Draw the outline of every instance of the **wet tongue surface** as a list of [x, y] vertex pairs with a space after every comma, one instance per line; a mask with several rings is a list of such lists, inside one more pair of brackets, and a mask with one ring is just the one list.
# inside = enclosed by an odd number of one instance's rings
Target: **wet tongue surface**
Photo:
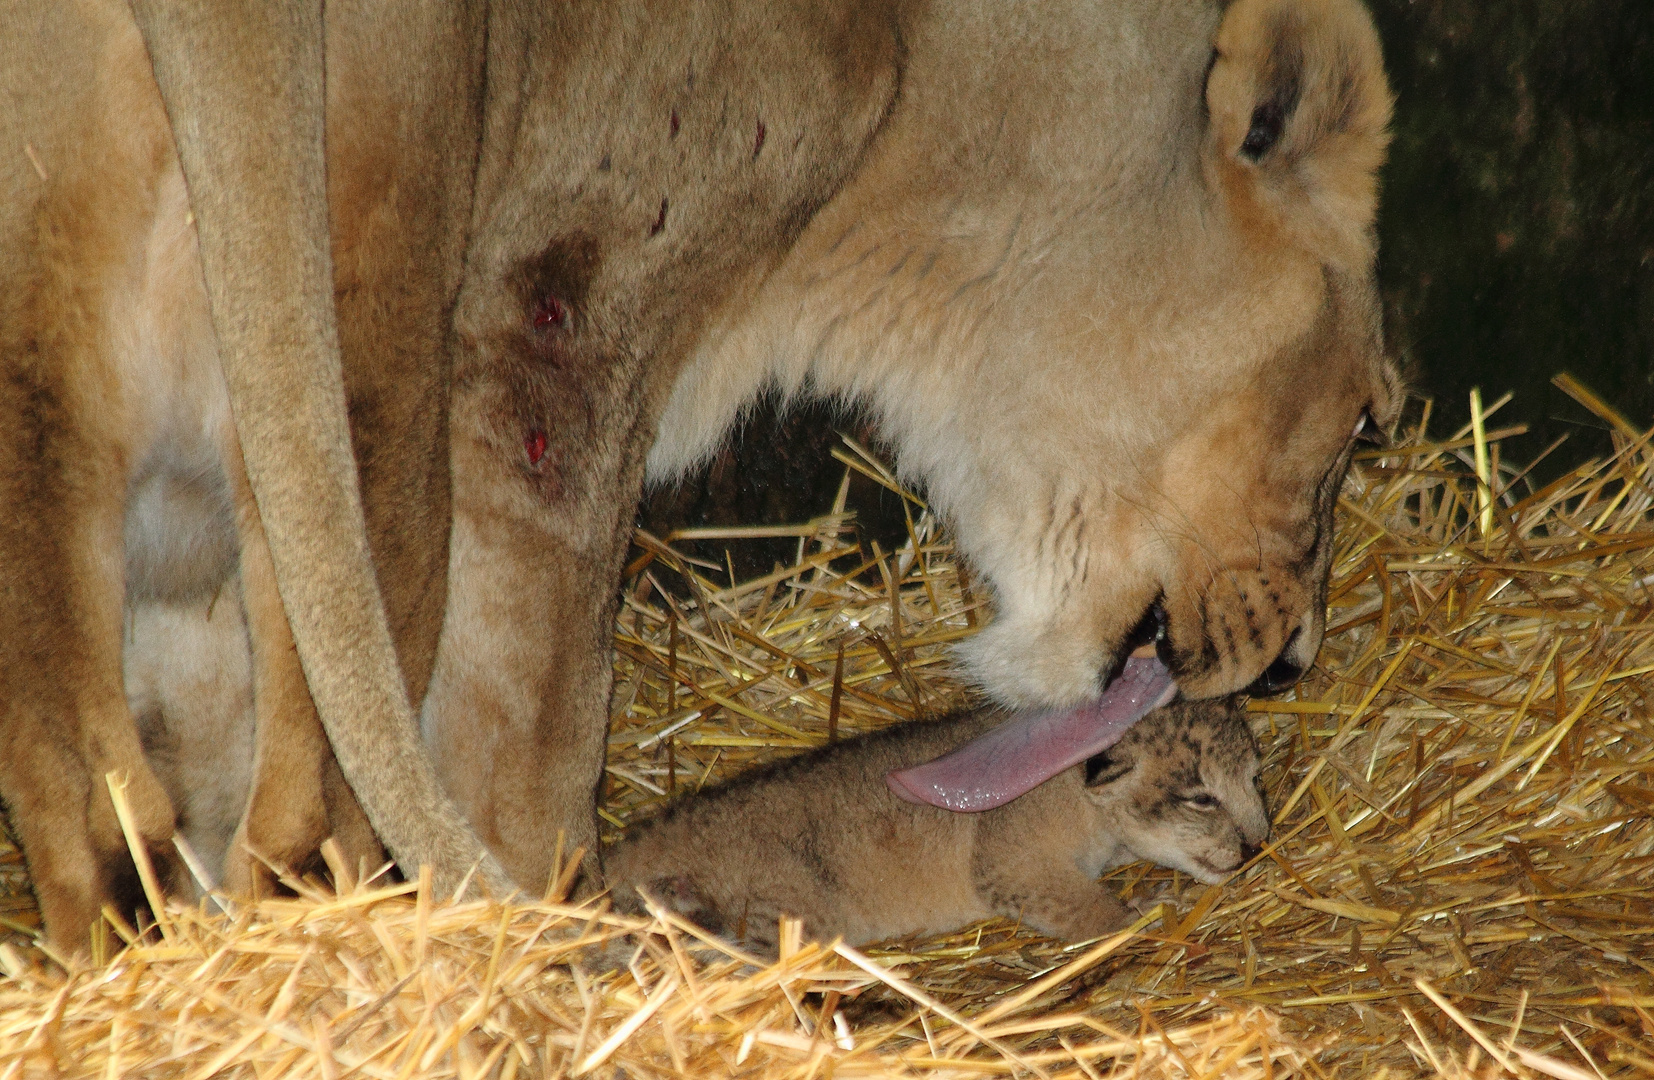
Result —
[[962, 812], [980, 812], [1006, 804], [1066, 769], [1084, 761], [1117, 742], [1136, 720], [1175, 697], [1177, 686], [1170, 673], [1151, 653], [1147, 656], [1132, 654], [1120, 673], [1097, 700], [1069, 709], [1019, 713], [966, 745], [932, 761], [886, 774], [887, 785], [901, 799]]

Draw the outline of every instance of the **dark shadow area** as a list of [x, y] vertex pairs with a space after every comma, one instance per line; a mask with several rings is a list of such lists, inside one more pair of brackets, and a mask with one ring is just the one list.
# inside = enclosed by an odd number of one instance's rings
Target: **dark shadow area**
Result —
[[[637, 524], [661, 538], [678, 528], [747, 526], [757, 524], [801, 523], [830, 511], [847, 467], [832, 457], [833, 448], [841, 444], [841, 432], [879, 453], [888, 462], [892, 457], [878, 448], [876, 431], [865, 416], [828, 403], [812, 401], [784, 410], [773, 393], [759, 401], [713, 460], [678, 483], [647, 491], [637, 513]], [[864, 549], [870, 556], [874, 540], [887, 552], [898, 548], [907, 541], [907, 521], [900, 497], [860, 474], [852, 472], [846, 507], [857, 512], [853, 524]], [[760, 576], [780, 565], [791, 565], [797, 552], [797, 538], [675, 541], [674, 548], [733, 569], [738, 582]], [[728, 574], [710, 576], [721, 582]]]
[[1546, 475], [1610, 449], [1603, 424], [1549, 383], [1556, 371], [1569, 370], [1640, 428], [1654, 421], [1654, 5], [1645, 0], [1511, 0], [1495, 4], [1455, 0], [1369, 0], [1383, 40], [1397, 102], [1393, 144], [1382, 195], [1380, 272], [1393, 347], [1411, 370], [1416, 391], [1436, 399], [1437, 432], [1468, 422], [1468, 390], [1479, 385], [1489, 403], [1508, 390], [1516, 395], [1495, 423], [1528, 422], [1531, 434], [1507, 444], [1508, 457], [1529, 460], [1565, 432], [1570, 440], [1540, 470]]

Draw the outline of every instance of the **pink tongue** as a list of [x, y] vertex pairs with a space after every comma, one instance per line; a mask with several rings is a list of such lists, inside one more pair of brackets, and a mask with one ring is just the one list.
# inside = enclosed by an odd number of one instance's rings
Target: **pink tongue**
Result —
[[1158, 659], [1132, 656], [1098, 700], [1072, 709], [1034, 712], [1017, 715], [964, 746], [930, 762], [887, 774], [887, 783], [894, 794], [910, 802], [923, 803], [959, 812], [982, 812], [1007, 803], [1054, 776], [1115, 744], [1140, 717], [1169, 701], [1177, 691], [1176, 683]]

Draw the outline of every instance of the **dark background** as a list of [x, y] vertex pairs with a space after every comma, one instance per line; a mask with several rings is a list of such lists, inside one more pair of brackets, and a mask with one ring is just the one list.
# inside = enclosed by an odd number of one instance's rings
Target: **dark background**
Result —
[[1608, 450], [1602, 424], [1549, 384], [1556, 371], [1569, 370], [1640, 428], [1654, 422], [1654, 2], [1644, 0], [1368, 0], [1380, 32], [1397, 101], [1394, 137], [1382, 195], [1380, 276], [1386, 302], [1389, 339], [1419, 393], [1434, 398], [1445, 429], [1468, 420], [1468, 391], [1479, 384], [1487, 402], [1509, 389], [1517, 395], [1496, 422], [1526, 421], [1534, 431], [1505, 445], [1508, 457], [1529, 460], [1565, 432], [1570, 439], [1541, 470], [1545, 473]]
[[[1543, 478], [1610, 449], [1604, 424], [1550, 384], [1553, 374], [1569, 370], [1639, 427], [1654, 423], [1654, 0], [1368, 0], [1383, 39], [1397, 106], [1390, 160], [1383, 177], [1380, 272], [1389, 342], [1418, 394], [1435, 400], [1431, 431], [1444, 434], [1468, 421], [1468, 391], [1479, 385], [1488, 404], [1508, 390], [1516, 394], [1492, 424], [1527, 423], [1532, 433], [1505, 442], [1504, 460], [1529, 462], [1560, 435], [1569, 438], [1535, 473]], [[660, 533], [683, 524], [749, 524], [803, 520], [829, 506], [844, 468], [828, 455], [839, 427], [867, 440], [872, 434], [861, 422], [818, 405], [780, 416], [773, 405], [760, 409], [708, 470], [678, 488], [655, 492], [640, 510], [640, 522]], [[867, 532], [886, 540], [903, 535], [900, 505], [872, 484], [858, 482], [851, 496]], [[732, 545], [737, 574], [763, 572], [793, 549], [786, 543]], [[722, 544], [709, 543], [705, 554], [722, 562]]]

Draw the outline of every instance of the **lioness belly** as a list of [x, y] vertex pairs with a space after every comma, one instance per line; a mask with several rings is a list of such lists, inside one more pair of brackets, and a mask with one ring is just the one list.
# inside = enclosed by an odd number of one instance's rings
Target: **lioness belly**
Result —
[[129, 469], [122, 540], [125, 572], [123, 682], [149, 764], [169, 796], [179, 829], [219, 875], [251, 784], [253, 734], [250, 659], [239, 585], [239, 551], [235, 507], [226, 462], [235, 452], [227, 394], [219, 371], [181, 173], [170, 160], [163, 172], [148, 241], [142, 253], [144, 270], [139, 290], [113, 289], [105, 300], [113, 322], [129, 318], [138, 330], [107, 355], [123, 386], [129, 421]]

